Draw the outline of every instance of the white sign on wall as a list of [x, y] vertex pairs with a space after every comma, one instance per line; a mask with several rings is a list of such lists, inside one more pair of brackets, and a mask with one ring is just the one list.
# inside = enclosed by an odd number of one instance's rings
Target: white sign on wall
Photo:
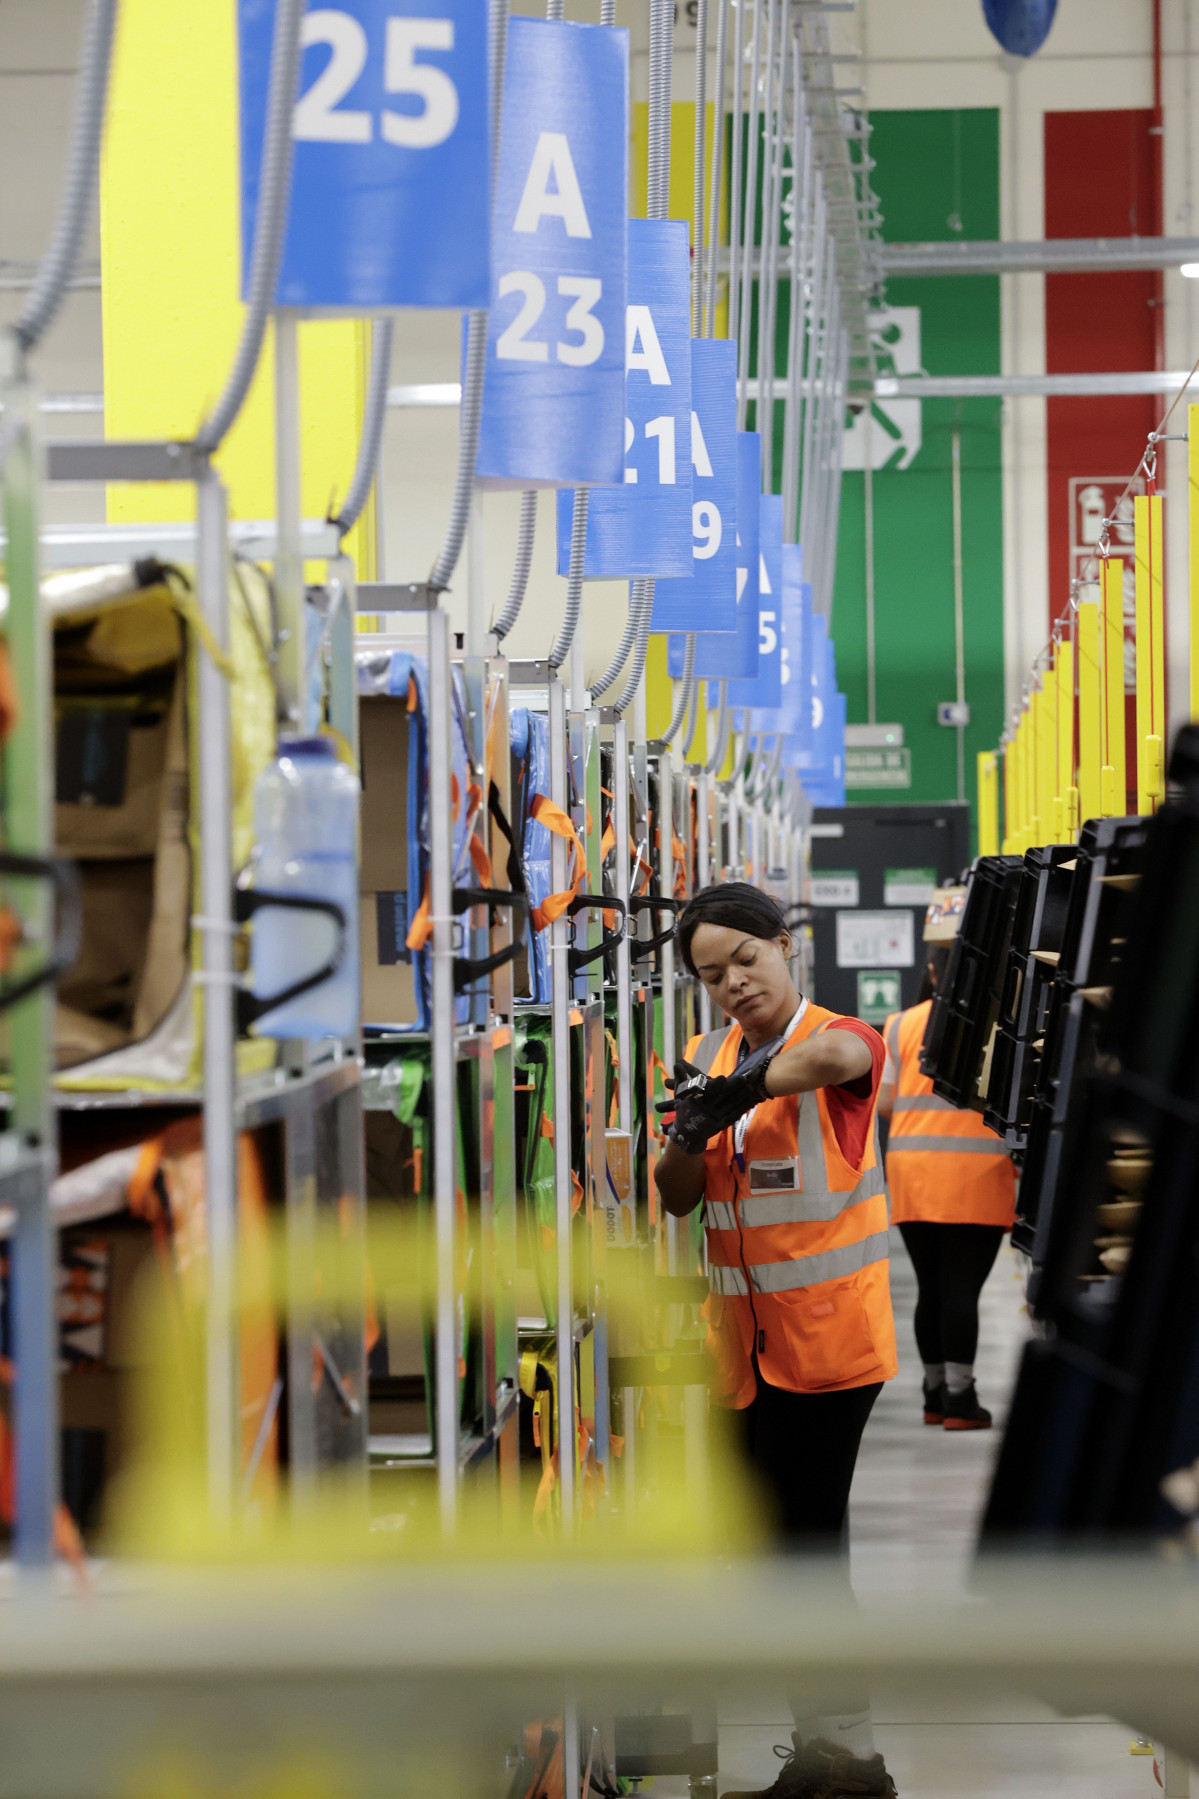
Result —
[[883, 911], [839, 911], [836, 916], [836, 961], [840, 968], [900, 968], [914, 966], [914, 922], [912, 912], [905, 910]]

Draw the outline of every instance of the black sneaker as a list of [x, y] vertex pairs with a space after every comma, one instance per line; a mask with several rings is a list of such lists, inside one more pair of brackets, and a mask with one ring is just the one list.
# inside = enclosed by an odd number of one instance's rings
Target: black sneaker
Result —
[[943, 1426], [945, 1430], [974, 1430], [991, 1428], [993, 1415], [979, 1404], [975, 1384], [972, 1380], [969, 1386], [955, 1394], [946, 1389], [944, 1403]]
[[776, 1781], [770, 1787], [753, 1792], [725, 1792], [722, 1799], [848, 1799], [897, 1799], [895, 1786], [886, 1770], [881, 1753], [862, 1759], [823, 1739], [813, 1739], [805, 1743], [793, 1732], [791, 1751], [783, 1745], [777, 1745], [774, 1752], [784, 1760]]
[[923, 1388], [923, 1402], [924, 1406], [923, 1421], [926, 1426], [942, 1425], [944, 1413], [945, 1389], [943, 1383], [931, 1385], [925, 1381]]

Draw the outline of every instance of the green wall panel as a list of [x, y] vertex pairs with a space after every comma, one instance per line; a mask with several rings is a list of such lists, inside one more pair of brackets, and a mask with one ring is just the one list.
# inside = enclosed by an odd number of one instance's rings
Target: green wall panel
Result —
[[[936, 705], [955, 696], [951, 444], [955, 428], [961, 439], [965, 684], [973, 721], [966, 734], [966, 797], [975, 800], [975, 752], [993, 747], [1002, 729], [1004, 695], [1001, 426], [999, 401], [924, 401], [921, 446], [906, 468], [880, 467], [873, 475], [877, 718], [903, 724], [912, 764], [912, 786], [906, 790], [851, 790], [850, 799], [866, 803], [949, 800], [956, 796], [956, 731], [936, 724]], [[996, 109], [873, 112], [874, 177], [888, 241], [991, 239], [999, 236], [999, 116]], [[1001, 363], [998, 277], [944, 277], [888, 281], [887, 305], [920, 308], [920, 364], [927, 373], [997, 373]], [[865, 588], [864, 475], [851, 469], [844, 477], [832, 626], [840, 686], [847, 692], [850, 723], [867, 719]]]

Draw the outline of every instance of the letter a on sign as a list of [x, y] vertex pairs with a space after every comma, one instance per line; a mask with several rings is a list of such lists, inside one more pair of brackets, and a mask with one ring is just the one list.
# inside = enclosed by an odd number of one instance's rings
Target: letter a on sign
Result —
[[655, 582], [652, 631], [734, 631], [736, 622], [736, 344], [726, 340], [692, 339], [692, 383], [691, 458], [693, 482], [692, 525], [692, 574], [682, 579], [665, 579]]
[[[402, 306], [478, 308], [488, 305], [490, 162], [487, 0], [337, 0], [337, 5], [309, 7], [302, 22], [302, 64], [292, 127], [294, 154], [287, 230], [274, 299], [277, 305], [325, 312], [355, 312]], [[243, 296], [256, 220], [276, 0], [239, 0]]]
[[493, 282], [477, 478], [487, 488], [619, 483], [623, 469], [624, 372], [627, 245], [628, 33], [614, 28], [521, 18], [509, 21], [504, 104], [492, 231]]
[[[628, 310], [624, 328], [625, 376], [623, 485], [608, 491], [593, 491], [590, 497], [584, 572], [590, 578], [689, 575], [692, 567], [691, 361], [688, 228], [683, 222], [634, 220], [628, 223], [629, 261]], [[574, 496], [563, 492], [558, 502], [558, 570], [568, 572]]]

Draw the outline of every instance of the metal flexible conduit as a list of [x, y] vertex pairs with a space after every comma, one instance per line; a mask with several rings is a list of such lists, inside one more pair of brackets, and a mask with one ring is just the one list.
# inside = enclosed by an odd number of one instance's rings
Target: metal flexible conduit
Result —
[[[668, 209], [670, 159], [670, 122], [673, 43], [674, 0], [651, 0], [648, 150], [647, 217], [665, 220]], [[641, 578], [633, 583], [630, 610], [634, 633], [629, 678], [615, 708], [618, 718], [629, 707], [643, 678], [653, 604], [654, 579]]]
[[339, 538], [344, 538], [357, 522], [367, 502], [375, 476], [385, 421], [394, 325], [393, 316], [375, 320], [372, 330], [371, 359], [363, 423], [355, 469], [345, 500], [338, 514], [330, 521], [338, 528]]
[[217, 449], [240, 412], [255, 373], [274, 293], [287, 220], [292, 162], [292, 117], [298, 82], [301, 25], [305, 0], [280, 0], [276, 9], [258, 194], [258, 208], [251, 261], [246, 314], [232, 368], [220, 399], [195, 436], [195, 447], [211, 455]]
[[522, 492], [520, 521], [516, 557], [509, 591], [503, 612], [491, 628], [498, 641], [502, 640], [515, 625], [525, 598], [530, 573], [535, 537], [538, 501], [537, 489]]
[[12, 330], [26, 353], [38, 342], [54, 317], [75, 268], [95, 186], [118, 0], [92, 0], [85, 26], [65, 181], [52, 236], [40, 263], [34, 285]]
[[584, 562], [589, 501], [589, 488], [584, 486], [574, 489], [571, 543], [565, 615], [560, 633], [550, 653], [549, 666], [556, 670], [562, 665], [571, 647], [581, 610]]
[[695, 633], [687, 633], [685, 640], [683, 673], [673, 714], [664, 736], [664, 743], [672, 743], [687, 715], [690, 704], [694, 681]]
[[[451, 513], [444, 544], [429, 576], [429, 586], [438, 592], [446, 589], [455, 572], [465, 537], [473, 497], [482, 405], [487, 341], [488, 311], [484, 309], [469, 312], [459, 423], [459, 458]], [[506, 53], [508, 0], [489, 0], [489, 50], [491, 66], [492, 180], [493, 195], [497, 169]]]
[[709, 184], [709, 199], [707, 287], [703, 333], [710, 338], [715, 336], [719, 254], [720, 209], [722, 193], [727, 39], [729, 0], [719, 0], [716, 51], [714, 121]]
[[699, 693], [700, 685], [699, 681], [693, 679], [691, 692], [690, 707], [687, 729], [683, 747], [684, 760], [689, 763], [698, 725], [699, 713]]
[[642, 576], [633, 583], [633, 605], [630, 610], [635, 610], [634, 643], [626, 685], [614, 709], [617, 717], [622, 716], [632, 702], [643, 677], [647, 653], [650, 621], [653, 607], [654, 579]]
[[728, 702], [727, 680], [721, 680], [719, 686], [716, 742], [711, 756], [705, 766], [708, 774], [715, 774], [723, 764], [727, 752], [731, 718], [731, 713]]

